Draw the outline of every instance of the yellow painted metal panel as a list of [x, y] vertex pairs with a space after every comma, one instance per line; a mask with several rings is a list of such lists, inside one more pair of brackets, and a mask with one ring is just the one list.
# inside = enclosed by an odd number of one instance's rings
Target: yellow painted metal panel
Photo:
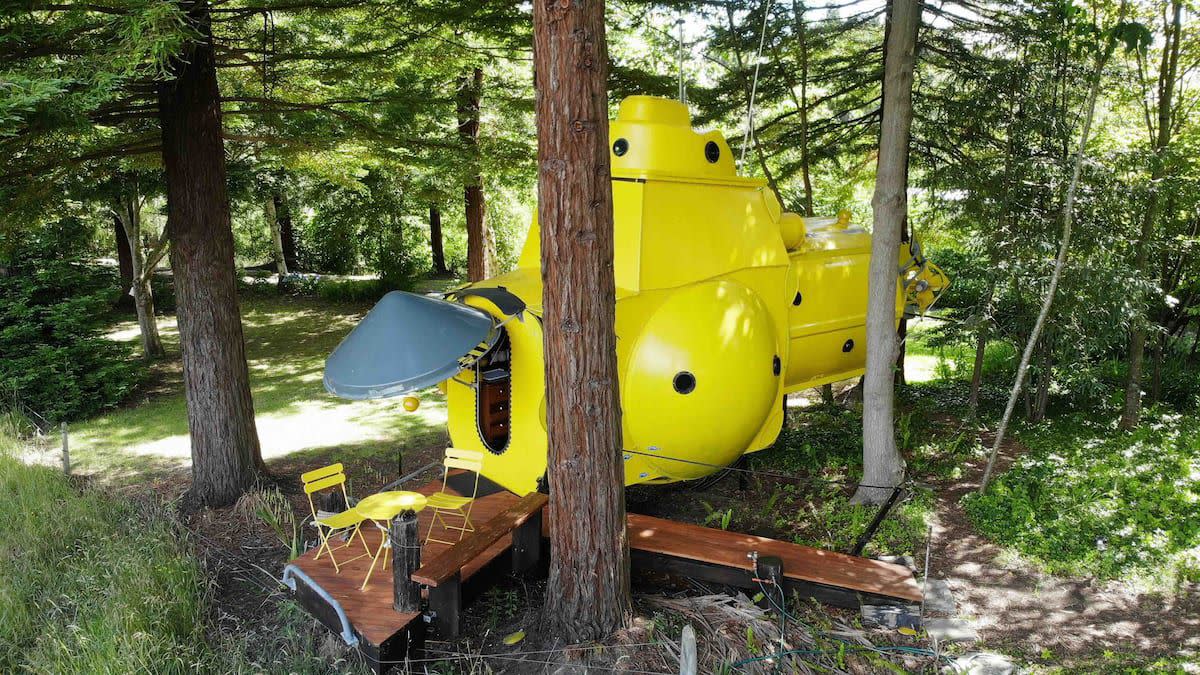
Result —
[[[851, 224], [847, 212], [831, 218], [805, 218], [785, 212], [762, 180], [736, 177], [731, 150], [718, 132], [694, 132], [684, 105], [662, 99], [634, 96], [624, 102], [611, 128], [613, 174], [617, 352], [627, 483], [661, 483], [700, 477], [774, 442], [783, 424], [782, 397], [787, 392], [860, 375], [865, 361], [865, 317], [870, 235]], [[512, 352], [510, 441], [504, 449], [489, 452], [478, 433], [472, 371], [442, 384], [447, 395], [451, 440], [456, 447], [484, 452], [482, 474], [518, 494], [533, 490], [546, 468], [545, 390], [541, 323], [540, 233], [535, 218], [515, 271], [475, 284], [481, 287], [502, 286], [525, 302], [530, 312], [505, 324]], [[915, 248], [899, 252], [904, 285], [897, 283], [897, 318], [908, 304], [923, 312], [944, 289], [949, 280]], [[505, 319], [492, 303], [470, 295], [464, 301]]]

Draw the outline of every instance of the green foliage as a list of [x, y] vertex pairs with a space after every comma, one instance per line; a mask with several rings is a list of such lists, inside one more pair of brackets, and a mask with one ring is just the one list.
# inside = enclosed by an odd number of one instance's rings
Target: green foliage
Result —
[[313, 297], [331, 302], [344, 303], [370, 303], [376, 301], [390, 290], [398, 288], [406, 290], [412, 288], [407, 283], [395, 286], [382, 279], [354, 279], [332, 278], [314, 274], [287, 274], [278, 281], [278, 291], [285, 295]]
[[68, 220], [18, 235], [0, 235], [0, 269], [0, 348], [0, 385], [26, 406], [53, 421], [78, 418], [115, 405], [127, 396], [139, 379], [140, 365], [130, 360], [129, 348], [107, 341], [101, 333], [106, 315], [115, 299], [118, 286], [112, 272], [95, 267], [85, 260], [78, 221]]
[[[861, 472], [861, 413], [836, 405], [810, 407], [792, 416], [797, 426], [785, 428], [774, 448], [750, 455], [753, 468], [797, 475], [797, 482], [771, 479], [758, 488], [771, 494], [757, 513], [747, 509], [725, 510], [706, 504], [708, 522], [715, 521], [727, 528], [731, 519], [735, 529], [759, 526], [789, 536], [798, 543], [843, 551], [850, 549], [878, 512], [878, 507], [850, 504], [854, 482]], [[933, 503], [931, 492], [918, 490], [893, 508], [868, 546], [867, 554], [913, 554], [924, 538]], [[958, 466], [970, 445], [958, 438], [947, 443], [922, 441], [929, 435], [924, 415], [903, 414], [898, 441], [901, 451], [918, 470], [935, 469], [947, 472]]]
[[1030, 449], [981, 496], [972, 495], [965, 504], [969, 516], [985, 534], [1060, 573], [1089, 573], [1104, 578], [1173, 570], [1192, 580], [1200, 578], [1200, 445], [1200, 430], [1188, 416], [1161, 411], [1148, 415], [1144, 424], [1130, 434], [1118, 434], [1110, 424], [1096, 421], [1095, 415], [1074, 415], [1022, 431], [1019, 438]]

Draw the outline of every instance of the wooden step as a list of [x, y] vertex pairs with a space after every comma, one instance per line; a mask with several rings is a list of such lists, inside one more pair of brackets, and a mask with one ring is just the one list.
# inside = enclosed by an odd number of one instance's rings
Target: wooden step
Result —
[[710, 528], [632, 513], [628, 515], [630, 549], [750, 572], [754, 572], [754, 563], [747, 555], [754, 550], [761, 556], [777, 556], [782, 559], [785, 577], [800, 581], [915, 602], [921, 602], [922, 595], [910, 569], [902, 566], [752, 535]]

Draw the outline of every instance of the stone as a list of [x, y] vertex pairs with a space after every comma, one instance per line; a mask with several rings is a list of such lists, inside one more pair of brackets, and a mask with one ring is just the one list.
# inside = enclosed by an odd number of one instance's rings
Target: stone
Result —
[[956, 612], [956, 602], [948, 583], [944, 580], [938, 579], [930, 579], [926, 581], [924, 592], [924, 611], [927, 615], [931, 613], [937, 613], [951, 615]]
[[971, 652], [958, 657], [948, 666], [947, 671], [952, 673], [964, 675], [1013, 675], [1016, 671], [1016, 667], [1004, 656], [988, 652]]
[[940, 642], [976, 642], [979, 638], [977, 632], [964, 621], [958, 619], [938, 618], [929, 618], [924, 621], [924, 628], [931, 637]]
[[860, 609], [864, 623], [893, 629], [903, 627], [919, 629], [921, 625], [920, 607], [916, 605], [869, 605], [863, 604]]

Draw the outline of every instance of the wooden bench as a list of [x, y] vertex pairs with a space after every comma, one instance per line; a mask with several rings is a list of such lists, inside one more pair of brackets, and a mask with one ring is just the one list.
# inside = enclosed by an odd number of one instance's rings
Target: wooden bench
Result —
[[512, 534], [512, 559], [514, 572], [524, 573], [540, 565], [542, 557], [542, 511], [548, 501], [548, 495], [535, 492], [527, 495], [468, 534], [460, 541], [423, 564], [418, 570], [411, 575], [412, 580], [428, 587], [429, 605], [434, 614], [434, 624], [444, 636], [452, 638], [458, 635], [459, 614], [462, 606], [462, 568], [483, 553], [505, 535]]

